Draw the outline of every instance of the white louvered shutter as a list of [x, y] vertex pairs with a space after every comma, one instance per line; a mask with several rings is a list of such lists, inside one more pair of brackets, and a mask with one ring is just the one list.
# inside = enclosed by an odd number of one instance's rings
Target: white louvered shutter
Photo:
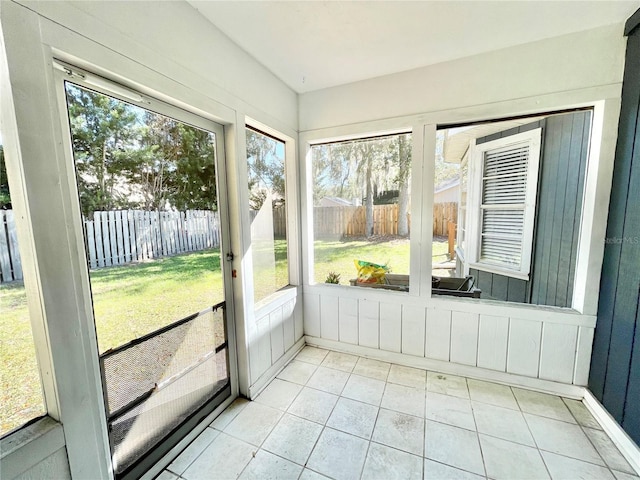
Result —
[[482, 154], [480, 158], [481, 164], [478, 246], [476, 262], [480, 265], [492, 266], [499, 271], [514, 272], [522, 276], [527, 276], [529, 272], [532, 243], [540, 143], [540, 129], [478, 145]]

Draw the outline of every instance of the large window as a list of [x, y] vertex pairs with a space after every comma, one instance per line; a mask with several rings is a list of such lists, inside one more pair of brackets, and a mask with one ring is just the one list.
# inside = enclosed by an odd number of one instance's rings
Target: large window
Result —
[[254, 301], [258, 303], [273, 293], [289, 284], [288, 263], [285, 170], [285, 142], [251, 128], [247, 128], [247, 152], [250, 211], [254, 290]]
[[[313, 222], [314, 244], [314, 279], [316, 283], [337, 283], [345, 285], [372, 286], [407, 291], [409, 284], [409, 238], [411, 226], [410, 211], [411, 160], [412, 144], [410, 132], [373, 138], [366, 138], [334, 143], [312, 145]], [[373, 269], [384, 275], [369, 277]]]
[[434, 270], [433, 293], [441, 295], [450, 295], [563, 307], [571, 307], [581, 224], [583, 195], [591, 129], [591, 110], [541, 115], [441, 129], [437, 136], [442, 139], [441, 154], [446, 164], [459, 166], [456, 182], [456, 197], [440, 198], [443, 191], [437, 188], [434, 209], [434, 237], [438, 221], [436, 210], [439, 201], [454, 202], [455, 210], [445, 216], [450, 219], [448, 241], [457, 243], [448, 255], [448, 262], [440, 264], [442, 270]]
[[0, 323], [0, 437], [30, 421], [46, 413], [30, 320], [19, 252], [15, 220], [6, 173], [3, 144], [0, 137], [0, 310], [1, 314]]

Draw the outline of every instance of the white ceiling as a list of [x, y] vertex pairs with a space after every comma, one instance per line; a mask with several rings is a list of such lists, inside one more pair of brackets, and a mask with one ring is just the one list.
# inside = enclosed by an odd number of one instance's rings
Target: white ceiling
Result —
[[188, 0], [190, 4], [240, 46], [297, 92], [301, 93], [411, 69], [489, 51], [624, 21], [640, 6], [640, 0], [568, 1], [332, 1], [210, 1]]

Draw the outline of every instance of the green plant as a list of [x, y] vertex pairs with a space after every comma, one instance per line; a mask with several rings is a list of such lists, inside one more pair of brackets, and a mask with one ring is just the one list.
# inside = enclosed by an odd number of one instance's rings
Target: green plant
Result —
[[330, 271], [327, 275], [326, 280], [325, 278], [325, 283], [334, 284], [339, 284], [340, 280], [340, 274], [332, 271]]

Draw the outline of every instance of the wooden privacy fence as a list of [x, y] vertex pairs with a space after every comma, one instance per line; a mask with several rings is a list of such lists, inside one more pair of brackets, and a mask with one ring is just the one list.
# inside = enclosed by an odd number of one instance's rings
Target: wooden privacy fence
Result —
[[[366, 234], [366, 206], [344, 206], [342, 207], [314, 207], [314, 233], [316, 238], [362, 236]], [[374, 235], [398, 235], [398, 225], [399, 209], [397, 204], [391, 205], [374, 205]], [[434, 204], [433, 213], [434, 220], [433, 225], [433, 236], [447, 236], [447, 226], [449, 221], [457, 223], [457, 214], [458, 204], [454, 202]], [[410, 217], [407, 223], [410, 230]]]
[[[133, 210], [94, 212], [93, 219], [85, 221], [87, 248], [91, 268], [119, 265], [180, 253], [220, 247], [220, 225], [218, 213], [210, 211], [156, 212]], [[344, 207], [314, 207], [314, 230], [316, 238], [359, 236], [365, 236], [365, 207], [348, 206]], [[17, 246], [17, 238], [13, 212], [9, 210], [1, 210], [0, 215], [0, 284], [22, 279], [22, 268]], [[398, 205], [374, 205], [374, 235], [398, 235]], [[434, 204], [433, 236], [447, 236], [447, 227], [449, 220], [457, 224], [457, 202]], [[274, 213], [274, 233], [278, 238], [286, 235], [286, 221], [285, 208], [275, 208]]]
[[[316, 238], [351, 236], [364, 236], [366, 232], [366, 206], [342, 206], [340, 207], [314, 207], [314, 233]], [[398, 216], [399, 212], [398, 205], [374, 205], [373, 214], [373, 235], [398, 235]]]
[[456, 202], [449, 202], [445, 203], [434, 204], [433, 213], [433, 236], [448, 236], [448, 223], [452, 222], [457, 225], [458, 203]]
[[96, 268], [152, 259], [175, 254], [219, 247], [220, 243], [220, 229], [219, 214], [213, 211], [193, 210], [182, 212], [163, 212], [153, 211], [123, 210], [94, 212], [93, 220], [85, 220], [86, 240], [90, 266]]
[[18, 245], [14, 215], [12, 210], [0, 210], [0, 283], [7, 283], [15, 280], [19, 280], [23, 278], [22, 268], [18, 249]]
[[[157, 258], [180, 253], [196, 251], [220, 247], [220, 228], [219, 213], [211, 211], [161, 212], [153, 211], [124, 210], [120, 211], [102, 211], [94, 212], [93, 219], [85, 219], [84, 223], [90, 268], [97, 268]], [[23, 278], [13, 212], [9, 210], [0, 210], [0, 283], [6, 283]]]

